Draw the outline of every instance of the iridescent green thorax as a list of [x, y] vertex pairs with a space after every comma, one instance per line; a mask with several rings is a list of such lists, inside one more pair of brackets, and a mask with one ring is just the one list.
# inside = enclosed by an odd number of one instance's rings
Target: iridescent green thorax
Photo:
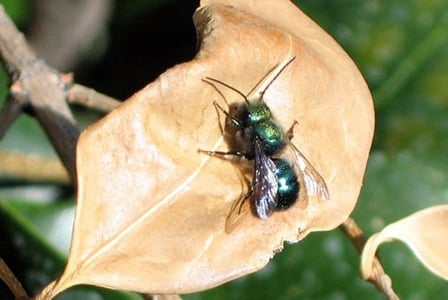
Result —
[[246, 135], [250, 141], [252, 148], [254, 138], [256, 137], [260, 140], [263, 150], [266, 155], [271, 156], [283, 147], [286, 143], [285, 135], [282, 129], [273, 119], [272, 113], [267, 105], [262, 100], [254, 103], [250, 103], [247, 107], [247, 116], [246, 114], [243, 128], [250, 135]]
[[248, 105], [248, 118], [249, 116], [248, 123], [249, 125], [253, 125], [259, 122], [271, 120], [272, 119], [272, 115], [270, 110], [267, 105], [263, 102], [258, 102], [260, 103], [255, 103]]
[[266, 155], [270, 156], [282, 148], [286, 143], [285, 137], [282, 128], [275, 123], [272, 119], [260, 122], [253, 125], [254, 130], [254, 134], [259, 138], [262, 143], [263, 149]]

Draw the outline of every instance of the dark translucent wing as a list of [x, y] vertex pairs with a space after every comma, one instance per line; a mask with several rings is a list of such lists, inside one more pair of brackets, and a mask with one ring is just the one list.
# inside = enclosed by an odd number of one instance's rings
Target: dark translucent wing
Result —
[[276, 166], [273, 160], [264, 153], [261, 146], [261, 142], [257, 139], [255, 139], [255, 147], [254, 170], [252, 185], [252, 191], [257, 214], [261, 219], [265, 219], [269, 217], [277, 205], [277, 188], [278, 190], [277, 178], [275, 174]]
[[307, 194], [307, 196], [316, 196], [323, 200], [328, 200], [330, 196], [329, 197], [329, 192], [325, 181], [320, 174], [316, 171], [312, 165], [306, 158], [302, 153], [294, 144], [290, 142], [288, 148], [292, 151], [295, 162], [303, 178], [303, 179]]

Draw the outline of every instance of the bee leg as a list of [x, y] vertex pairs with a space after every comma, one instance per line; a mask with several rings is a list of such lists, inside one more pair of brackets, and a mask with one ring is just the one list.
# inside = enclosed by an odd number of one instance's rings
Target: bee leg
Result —
[[198, 152], [207, 154], [211, 156], [224, 156], [231, 155], [241, 157], [247, 157], [247, 153], [242, 151], [235, 150], [227, 151], [212, 151], [208, 150], [198, 149]]
[[220, 111], [222, 111], [221, 108], [222, 107], [218, 104], [216, 100], [213, 102], [215, 109], [219, 122], [219, 126], [221, 134], [224, 134], [224, 129], [222, 124], [221, 119]]
[[249, 190], [240, 202], [239, 201], [238, 213], [241, 213], [242, 206], [247, 199], [252, 195], [253, 191], [252, 186]]
[[298, 126], [298, 121], [294, 120], [293, 124], [291, 126], [286, 133], [286, 135], [289, 141], [291, 141], [294, 136], [294, 128], [297, 124]]

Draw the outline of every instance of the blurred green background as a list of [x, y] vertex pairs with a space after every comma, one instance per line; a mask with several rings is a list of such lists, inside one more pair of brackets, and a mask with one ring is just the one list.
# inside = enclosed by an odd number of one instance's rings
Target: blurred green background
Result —
[[[441, 0], [364, 0], [303, 0], [295, 2], [336, 39], [351, 56], [365, 77], [373, 93], [376, 110], [376, 130], [373, 147], [361, 196], [353, 216], [369, 236], [387, 224], [428, 206], [447, 202], [448, 196], [448, 121], [448, 2]], [[111, 17], [103, 37], [106, 47], [94, 59], [75, 68], [76, 81], [123, 100], [171, 66], [194, 57], [195, 50], [195, 31], [190, 18], [198, 2], [181, 0], [159, 1], [130, 0], [115, 1]], [[359, 278], [359, 258], [348, 239], [338, 229], [330, 232], [312, 234], [299, 244], [289, 245], [262, 271], [206, 292], [183, 296], [186, 299], [385, 299], [374, 287]], [[58, 275], [63, 267], [69, 243], [74, 209], [73, 187], [44, 183], [32, 183], [0, 177], [0, 253], [32, 295]], [[448, 299], [448, 290], [446, 282], [427, 271], [404, 245], [396, 242], [381, 247], [381, 255], [386, 272], [392, 277], [394, 289], [403, 299]], [[54, 158], [54, 152], [36, 122], [30, 117], [22, 116], [0, 143], [0, 151], [24, 151]], [[137, 295], [84, 287], [77, 287], [62, 294], [58, 299], [139, 299]], [[1, 0], [17, 24], [26, 32], [33, 16], [33, 9], [26, 0]], [[87, 123], [100, 116], [76, 107], [75, 112], [81, 123]], [[4, 73], [0, 75], [0, 97], [4, 100], [8, 87], [8, 80]], [[6, 299], [10, 297], [5, 287], [0, 287], [0, 299]]]

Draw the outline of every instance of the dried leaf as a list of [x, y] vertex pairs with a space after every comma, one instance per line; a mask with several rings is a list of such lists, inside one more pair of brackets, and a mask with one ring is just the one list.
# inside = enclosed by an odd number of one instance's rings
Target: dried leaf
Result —
[[385, 227], [382, 231], [371, 236], [364, 247], [361, 258], [361, 272], [364, 279], [370, 278], [372, 271], [372, 262], [378, 247], [382, 243], [397, 239], [407, 244], [420, 261], [431, 271], [448, 281], [448, 254], [447, 249], [448, 243], [446, 238], [448, 235], [448, 205], [440, 205], [431, 207], [417, 212], [407, 217]]
[[[199, 52], [194, 60], [171, 68], [150, 84], [81, 135], [77, 148], [78, 202], [71, 250], [64, 275], [41, 294], [54, 295], [74, 284], [89, 284], [148, 293], [173, 294], [204, 290], [262, 268], [285, 241], [298, 241], [313, 231], [333, 229], [346, 219], [354, 207], [360, 190], [373, 132], [373, 107], [368, 89], [355, 65], [333, 39], [288, 1], [204, 1], [193, 17], [201, 41]], [[230, 232], [225, 230], [227, 218], [234, 204], [247, 190], [247, 183], [240, 177], [244, 164], [216, 158], [197, 152], [198, 148], [226, 150], [228, 146], [224, 141], [220, 129], [220, 119], [213, 105], [214, 99], [227, 107], [217, 90], [202, 80], [207, 76], [218, 79], [246, 93], [274, 69], [293, 56], [297, 58], [275, 81], [266, 92], [264, 99], [281, 125], [287, 129], [296, 119], [299, 123], [295, 131], [293, 142], [305, 155], [324, 178], [330, 191], [330, 201], [321, 201], [315, 197], [304, 198], [302, 193], [296, 204], [285, 212], [276, 212], [265, 221], [251, 214], [247, 200], [241, 209], [241, 216]], [[242, 101], [240, 96], [228, 89], [220, 89], [229, 104]]]

